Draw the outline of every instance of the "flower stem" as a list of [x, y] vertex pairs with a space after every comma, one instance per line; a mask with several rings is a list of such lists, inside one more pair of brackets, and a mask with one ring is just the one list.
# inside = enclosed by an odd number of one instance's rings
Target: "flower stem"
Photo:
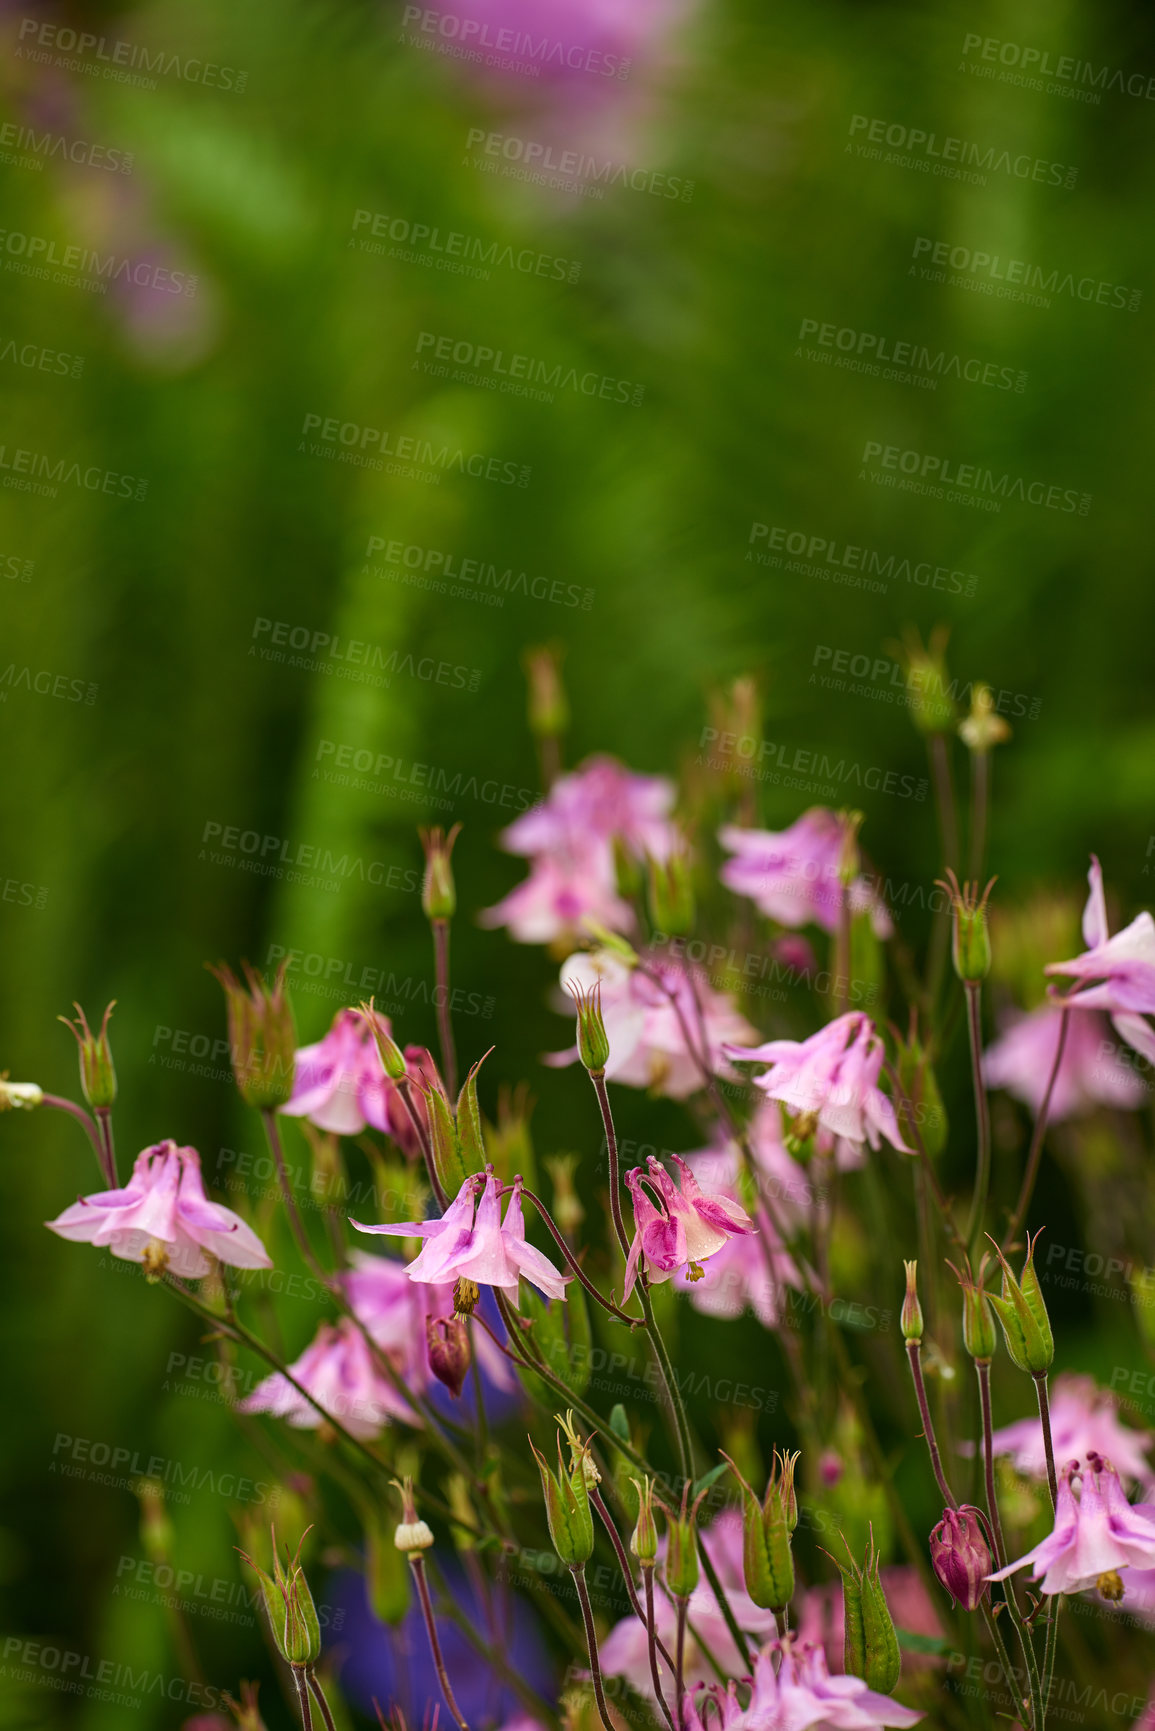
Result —
[[336, 1731], [336, 1726], [323, 1689], [315, 1671], [311, 1667], [306, 1673], [307, 1682], [320, 1708], [327, 1731]]
[[657, 1325], [647, 1285], [643, 1278], [637, 1285], [645, 1318], [646, 1330], [652, 1345], [669, 1401], [676, 1430], [682, 1475], [688, 1481], [692, 1476], [692, 1445], [687, 1418], [665, 1342]]
[[604, 1073], [600, 1071], [590, 1071], [590, 1078], [595, 1090], [602, 1118], [607, 1147], [611, 1211], [618, 1240], [624, 1257], [629, 1257], [629, 1242], [621, 1207], [619, 1161], [617, 1141]]
[[982, 1225], [989, 1192], [991, 1167], [991, 1130], [988, 1098], [982, 1072], [981, 985], [978, 981], [965, 981], [970, 1053], [975, 1100], [977, 1135], [977, 1153], [975, 1183], [965, 1236], [974, 1254]]
[[576, 1565], [571, 1570], [582, 1612], [594, 1690], [600, 1718], [607, 1731], [615, 1731], [605, 1699], [598, 1650], [596, 1632], [586, 1583], [584, 1565]]
[[530, 1190], [523, 1185], [521, 1191], [523, 1197], [535, 1206], [568, 1265], [585, 1289], [600, 1305], [616, 1318], [634, 1328], [643, 1326], [643, 1319], [631, 1316], [603, 1296], [583, 1270], [543, 1202]]
[[702, 1566], [736, 1647], [747, 1669], [751, 1667], [752, 1661], [747, 1641], [739, 1625], [715, 1566], [706, 1547], [703, 1533], [699, 1530], [697, 1537], [697, 1547]]
[[445, 1702], [453, 1719], [461, 1731], [469, 1731], [469, 1727], [456, 1702], [445, 1666], [440, 1645], [424, 1567], [424, 1557], [419, 1553], [413, 1553], [409, 1560], [428, 1637], [432, 1656]]
[[654, 1603], [653, 1565], [643, 1568], [645, 1591], [645, 1621], [647, 1630], [648, 1648], [651, 1677], [656, 1697], [668, 1723], [673, 1727], [673, 1720], [664, 1696], [660, 1680], [657, 1659], [657, 1638]]
[[688, 1600], [681, 1595], [675, 1597], [676, 1616], [675, 1679], [676, 1713], [679, 1726], [684, 1725], [684, 1702], [685, 1694], [684, 1671], [684, 1655]]
[[111, 1187], [118, 1188], [117, 1166], [110, 1108], [106, 1106], [94, 1108], [97, 1129], [104, 1152], [104, 1156]]
[[398, 1092], [418, 1138], [432, 1192], [443, 1214], [448, 1206], [449, 1200], [436, 1170], [430, 1138], [412, 1099], [412, 1085], [410, 1077], [406, 1075], [397, 1084]]
[[627, 1552], [601, 1495], [594, 1487], [589, 1490], [589, 1499], [606, 1529], [617, 1556], [626, 1589], [634, 1614], [647, 1630], [652, 1674], [657, 1700], [672, 1728], [673, 1723], [663, 1696], [658, 1674], [656, 1648], [660, 1647], [662, 1656], [673, 1671], [673, 1665], [664, 1646], [657, 1638], [652, 1619], [652, 1567], [643, 1566], [642, 1571], [648, 1582], [649, 1616], [643, 1611], [633, 1580]]
[[1062, 1014], [1057, 1047], [1047, 1087], [1036, 1122], [1018, 1200], [1003, 1240], [1003, 1254], [1009, 1249], [1023, 1226], [1037, 1178], [1050, 1107], [1061, 1064], [1069, 1027], [1070, 1007], [1065, 1005]]
[[293, 1234], [304, 1261], [326, 1288], [330, 1287], [330, 1279], [316, 1257], [309, 1239], [294, 1196], [286, 1165], [275, 1114], [271, 1109], [262, 1109], [261, 1115], [276, 1169], [283, 1200]]
[[457, 1064], [450, 1006], [449, 983], [449, 920], [441, 918], [432, 920], [437, 991], [437, 1013], [439, 1042], [446, 1088], [451, 1100], [457, 1094]]
[[302, 1724], [302, 1731], [312, 1731], [312, 1714], [308, 1688], [305, 1676], [301, 1667], [293, 1664], [292, 1671], [294, 1684], [296, 1688]]
[[1057, 1480], [1050, 1415], [1047, 1373], [1044, 1372], [1033, 1376], [1036, 1390], [1046, 1458], [1049, 1491], [1053, 1509], [1057, 1506]]
[[923, 1432], [937, 1484], [946, 1504], [953, 1509], [957, 1509], [959, 1504], [946, 1478], [938, 1447], [926, 1392], [921, 1363], [920, 1343], [912, 1340], [905, 1343], [923, 1428]]
[[989, 752], [985, 750], [971, 752], [971, 793], [970, 877], [977, 881], [981, 879], [985, 852], [990, 783]]
[[102, 1176], [109, 1188], [117, 1188], [115, 1167], [109, 1165], [96, 1124], [86, 1111], [71, 1100], [44, 1092], [41, 1096], [41, 1104], [50, 1108], [62, 1110], [74, 1117], [83, 1127], [91, 1142]]
[[[992, 1526], [996, 1567], [1001, 1570], [1006, 1561], [1006, 1550], [996, 1493], [992, 1439], [992, 1422], [990, 1376], [990, 1360], [975, 1360], [975, 1366], [979, 1387], [983, 1445], [983, 1456], [987, 1509]], [[1012, 1584], [1007, 1581], [1005, 1588]]]

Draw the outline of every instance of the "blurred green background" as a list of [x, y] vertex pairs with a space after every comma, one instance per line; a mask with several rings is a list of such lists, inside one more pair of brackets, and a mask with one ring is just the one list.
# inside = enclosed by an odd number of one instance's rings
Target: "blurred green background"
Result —
[[[1153, 104], [1116, 90], [1089, 104], [979, 77], [971, 33], [1132, 72], [1155, 73], [1155, 17], [1117, 4], [887, 5], [718, 0], [645, 29], [628, 79], [494, 77], [404, 40], [401, 6], [357, 0], [209, 0], [190, 6], [3, 8], [5, 110], [11, 124], [134, 153], [131, 174], [50, 157], [3, 167], [1, 595], [4, 800], [0, 1066], [57, 1092], [75, 1092], [75, 1049], [55, 1015], [114, 997], [120, 1161], [168, 1134], [195, 1144], [219, 1181], [222, 1149], [260, 1150], [229, 1084], [161, 1060], [224, 1035], [221, 995], [201, 964], [286, 949], [420, 980], [430, 962], [417, 896], [417, 821], [462, 819], [454, 977], [493, 1010], [458, 1022], [465, 1057], [496, 1044], [485, 1082], [532, 1080], [538, 1148], [596, 1148], [597, 1127], [580, 1079], [536, 1066], [566, 1029], [544, 1006], [553, 964], [471, 921], [522, 875], [492, 844], [509, 811], [480, 793], [445, 808], [330, 783], [316, 773], [321, 741], [537, 792], [520, 659], [527, 644], [559, 641], [574, 714], [568, 761], [605, 748], [646, 772], [672, 772], [697, 749], [710, 691], [748, 670], [763, 679], [767, 739], [923, 777], [925, 750], [901, 705], [823, 688], [812, 676], [820, 646], [876, 659], [907, 625], [949, 624], [951, 671], [1030, 698], [996, 764], [990, 859], [1008, 898], [1050, 880], [1080, 889], [1092, 847], [1126, 918], [1147, 899], [1155, 730], [1150, 708]], [[220, 1404], [164, 1385], [170, 1353], [196, 1351], [197, 1330], [167, 1300], [40, 1228], [96, 1178], [82, 1137], [62, 1116], [8, 1116], [4, 1134], [5, 1627], [89, 1653], [171, 1666], [162, 1611], [113, 1593], [118, 1558], [140, 1555], [132, 1496], [54, 1472], [58, 1436], [260, 1470]], [[870, 483], [860, 458], [872, 439], [1092, 495], [1087, 516], [1009, 502], [995, 514]], [[977, 575], [976, 594], [933, 593], [901, 578], [874, 594], [746, 558], [754, 522]], [[994, 171], [982, 187], [854, 154], [854, 114], [1079, 167], [1073, 190]], [[1056, 293], [1045, 308], [921, 279], [913, 256], [920, 236], [1143, 292], [1137, 311]], [[1022, 393], [946, 377], [932, 391], [807, 360], [806, 319], [1026, 372]], [[470, 129], [549, 144], [693, 182], [687, 199], [612, 185], [596, 198], [478, 171]], [[545, 404], [423, 372], [422, 332], [645, 387], [639, 406], [561, 389]], [[434, 484], [308, 454], [310, 414], [532, 468], [527, 487], [447, 471]], [[163, 74], [149, 90], [29, 57], [28, 17], [245, 71], [243, 91]], [[593, 593], [588, 608], [511, 592], [499, 608], [376, 575], [369, 537], [448, 552]], [[581, 264], [574, 282], [494, 262], [485, 281], [358, 247], [357, 210]], [[388, 688], [261, 657], [263, 619], [477, 671], [474, 691], [395, 671]], [[205, 847], [213, 823], [384, 865], [397, 889], [350, 874], [333, 893], [257, 875]], [[871, 856], [893, 881], [929, 887], [940, 868], [931, 802], [855, 789]], [[21, 273], [29, 253], [15, 235], [196, 274], [195, 295], [113, 285], [106, 294]], [[54, 499], [14, 489], [18, 448], [149, 482], [143, 500], [62, 482]], [[186, 1566], [233, 1575], [228, 1499], [208, 1495], [173, 1513]], [[122, 1708], [12, 1687], [0, 1707], [3, 1724], [118, 1726]], [[622, 1135], [692, 1147], [695, 1131], [671, 1105], [621, 1100]], [[260, 1665], [256, 1632], [205, 1625], [211, 1677], [229, 1684]], [[757, 794], [766, 825], [787, 823], [813, 798], [767, 784]], [[317, 1038], [342, 998], [297, 993], [301, 1035]], [[405, 1039], [433, 1042], [433, 1012], [418, 1002], [394, 1016]], [[1087, 1354], [1111, 1364], [1118, 1305], [1087, 1330]], [[294, 1348], [312, 1333], [314, 1308], [285, 1301], [282, 1326]], [[179, 1708], [153, 1702], [132, 1723], [178, 1724]], [[21, 360], [30, 345], [70, 361]], [[752, 1323], [741, 1350], [768, 1351]]]

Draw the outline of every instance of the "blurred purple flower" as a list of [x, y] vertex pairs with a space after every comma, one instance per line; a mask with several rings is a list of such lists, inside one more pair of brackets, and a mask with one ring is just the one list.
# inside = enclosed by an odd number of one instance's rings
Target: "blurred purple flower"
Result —
[[[1102, 1105], [1134, 1110], [1146, 1100], [1148, 1087], [1116, 1054], [1107, 1017], [1097, 1010], [1071, 1012], [1062, 1060], [1048, 1110], [1049, 1121], [1055, 1122], [1092, 1111]], [[1046, 1003], [1027, 1013], [1008, 1014], [1001, 1037], [985, 1052], [983, 1061], [988, 1087], [1006, 1089], [1026, 1104], [1037, 1118], [1046, 1094], [1058, 1044], [1063, 1011], [1053, 1003]]]
[[1144, 1017], [1155, 1014], [1155, 922], [1148, 911], [1141, 912], [1125, 929], [1110, 937], [1101, 868], [1097, 857], [1093, 856], [1088, 877], [1090, 892], [1083, 916], [1083, 936], [1088, 949], [1081, 955], [1067, 962], [1048, 964], [1045, 971], [1048, 975], [1068, 976], [1076, 983], [1055, 1000], [1082, 1010], [1097, 1009], [1109, 1014], [1116, 1030], [1124, 1040], [1149, 1061], [1155, 1063], [1155, 1031]]
[[[728, 824], [718, 833], [722, 843], [735, 857], [723, 865], [718, 876], [729, 889], [753, 900], [759, 911], [785, 926], [796, 928], [813, 923], [830, 933], [837, 930], [844, 892], [839, 872], [846, 828], [838, 814], [824, 807], [812, 807], [783, 832], [751, 830]], [[860, 875], [851, 883], [849, 894], [852, 913], [869, 913], [878, 937], [889, 938], [893, 929], [887, 909], [867, 879]]]

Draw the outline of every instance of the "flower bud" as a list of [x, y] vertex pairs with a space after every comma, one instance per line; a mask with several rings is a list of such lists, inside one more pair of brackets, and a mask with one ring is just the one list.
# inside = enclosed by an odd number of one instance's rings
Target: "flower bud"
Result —
[[259, 1110], [275, 1110], [288, 1101], [292, 1093], [296, 1040], [291, 1007], [285, 987], [285, 963], [278, 969], [271, 988], [248, 963], [243, 963], [248, 989], [241, 985], [227, 964], [208, 968], [225, 990], [232, 1066], [237, 1087], [245, 1103]]
[[440, 826], [419, 829], [426, 860], [422, 891], [422, 910], [430, 922], [451, 920], [456, 910], [456, 894], [451, 862], [452, 850], [463, 825], [459, 823], [454, 825], [446, 835]]
[[243, 1679], [240, 1685], [240, 1701], [227, 1692], [222, 1693], [222, 1701], [231, 1713], [238, 1731], [268, 1731], [259, 1710], [258, 1699], [259, 1683]]
[[574, 1185], [574, 1172], [580, 1156], [572, 1153], [549, 1156], [543, 1161], [553, 1183], [552, 1211], [554, 1220], [564, 1235], [572, 1237], [580, 1226], [585, 1217], [585, 1211]]
[[957, 732], [969, 750], [976, 755], [984, 755], [996, 745], [1010, 739], [1012, 730], [1008, 722], [996, 711], [991, 687], [983, 683], [976, 683], [973, 689], [971, 713], [958, 725]]
[[300, 1545], [296, 1556], [283, 1567], [277, 1553], [275, 1527], [272, 1532], [273, 1579], [246, 1553], [240, 1553], [257, 1575], [275, 1646], [283, 1659], [292, 1666], [308, 1669], [315, 1665], [321, 1656], [320, 1628], [316, 1610], [303, 1570], [299, 1565]]
[[695, 903], [689, 858], [685, 852], [675, 849], [665, 860], [649, 858], [647, 863], [648, 901], [652, 921], [657, 930], [669, 936], [685, 936], [693, 931], [695, 920]]
[[773, 1469], [762, 1502], [731, 1460], [730, 1465], [739, 1481], [743, 1499], [743, 1565], [746, 1588], [751, 1598], [760, 1608], [783, 1612], [793, 1596], [795, 1581], [790, 1537], [797, 1526], [798, 1510], [793, 1481], [798, 1452], [779, 1454], [776, 1450]]
[[987, 1258], [984, 1254], [977, 1281], [970, 1276], [969, 1265], [965, 1275], [948, 1262], [959, 1281], [963, 1296], [963, 1320], [962, 1331], [965, 1350], [976, 1363], [990, 1363], [997, 1348], [997, 1335], [989, 1297], [983, 1289]]
[[932, 1157], [940, 1156], [948, 1141], [948, 1124], [934, 1068], [912, 1025], [908, 1040], [896, 1042], [896, 1070], [906, 1101], [899, 1099], [894, 1102], [900, 1128], [905, 1127], [905, 1120], [909, 1117], [916, 1128], [926, 1152]]
[[40, 1105], [43, 1098], [43, 1091], [37, 1084], [10, 1082], [5, 1071], [0, 1077], [0, 1111], [9, 1110], [31, 1110]]
[[409, 1072], [405, 1054], [393, 1038], [386, 1019], [375, 1010], [373, 997], [358, 1006], [358, 1013], [371, 1029], [386, 1076], [395, 1083], [405, 1079]]
[[559, 668], [565, 649], [555, 644], [534, 647], [526, 650], [522, 659], [528, 686], [528, 724], [536, 739], [555, 738], [564, 733], [569, 723], [569, 707]]
[[419, 1517], [411, 1479], [407, 1476], [403, 1481], [391, 1481], [398, 1492], [402, 1505], [402, 1518], [394, 1532], [394, 1544], [397, 1550], [411, 1560], [418, 1558], [434, 1544], [433, 1534], [424, 1520]]
[[567, 1473], [562, 1465], [560, 1436], [558, 1442], [558, 1471], [556, 1475], [530, 1439], [530, 1445], [539, 1469], [551, 1539], [560, 1560], [572, 1569], [582, 1567], [592, 1554], [594, 1543], [594, 1530], [588, 1492], [589, 1488], [582, 1458]]
[[954, 723], [955, 709], [950, 693], [950, 681], [945, 662], [945, 650], [950, 630], [936, 626], [924, 647], [918, 632], [912, 629], [906, 633], [903, 643], [893, 647], [906, 675], [909, 713], [919, 732], [928, 735], [949, 732]]
[[653, 1568], [656, 1560], [658, 1539], [653, 1509], [653, 1481], [647, 1476], [641, 1481], [630, 1479], [638, 1492], [639, 1513], [630, 1544], [630, 1549], [643, 1568]]
[[898, 1682], [901, 1670], [901, 1656], [896, 1633], [879, 1575], [879, 1557], [871, 1534], [861, 1570], [851, 1559], [846, 1565], [836, 1562], [842, 1576], [844, 1605], [844, 1668], [846, 1673], [863, 1679], [871, 1689], [888, 1695]]
[[460, 1315], [455, 1314], [450, 1317], [426, 1317], [428, 1363], [435, 1377], [447, 1387], [455, 1398], [459, 1397], [471, 1361], [470, 1344], [466, 1324]]
[[569, 989], [577, 1007], [577, 1039], [580, 1058], [583, 1065], [591, 1075], [603, 1076], [611, 1052], [601, 1009], [600, 980], [590, 990], [572, 983]]
[[987, 1295], [1001, 1325], [1009, 1356], [1018, 1368], [1038, 1377], [1046, 1374], [1055, 1356], [1053, 1335], [1033, 1260], [1035, 1240], [1028, 1238], [1028, 1255], [1020, 1277], [1017, 1281], [1001, 1252], [996, 1248], [1002, 1272], [1002, 1296]]
[[906, 1286], [900, 1321], [904, 1341], [916, 1344], [921, 1342], [924, 1329], [924, 1320], [917, 1289], [917, 1260], [904, 1260], [904, 1267], [906, 1275]]
[[667, 1515], [667, 1546], [665, 1562], [665, 1577], [668, 1590], [676, 1598], [689, 1599], [698, 1584], [700, 1570], [696, 1534], [696, 1508], [687, 1510], [688, 1490], [687, 1486], [680, 1515]]
[[841, 835], [837, 870], [839, 883], [845, 891], [852, 885], [859, 874], [861, 864], [857, 838], [865, 816], [861, 811], [844, 811], [839, 814], [841, 827]]
[[977, 883], [970, 883], [960, 886], [953, 872], [948, 869], [947, 882], [935, 880], [950, 896], [952, 912], [952, 960], [957, 977], [965, 983], [980, 983], [990, 970], [992, 960], [987, 913], [987, 904], [995, 879], [989, 881], [980, 899]]
[[975, 1510], [967, 1504], [958, 1509], [946, 1509], [940, 1522], [932, 1531], [929, 1542], [931, 1563], [936, 1576], [955, 1602], [966, 1611], [975, 1611], [989, 1592], [989, 1583], [986, 1578], [992, 1571], [992, 1557]]
[[107, 1033], [108, 1022], [116, 1001], [107, 1004], [98, 1034], [94, 1034], [89, 1027], [84, 1011], [78, 1003], [73, 1003], [78, 1017], [75, 1022], [63, 1016], [57, 1018], [74, 1034], [78, 1044], [81, 1086], [86, 1102], [94, 1109], [111, 1108], [117, 1097], [117, 1081]]

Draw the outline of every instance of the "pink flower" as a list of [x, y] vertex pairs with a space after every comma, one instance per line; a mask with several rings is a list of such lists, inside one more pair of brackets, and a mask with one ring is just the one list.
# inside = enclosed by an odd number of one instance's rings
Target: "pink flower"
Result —
[[877, 1149], [882, 1136], [900, 1151], [911, 1153], [900, 1136], [891, 1099], [880, 1090], [878, 1082], [885, 1054], [883, 1044], [867, 1014], [855, 1011], [842, 1015], [802, 1043], [780, 1039], [747, 1050], [728, 1044], [722, 1048], [728, 1058], [769, 1064], [768, 1072], [754, 1080], [764, 1093], [848, 1142]]
[[[705, 1267], [696, 1272], [687, 1265], [674, 1272], [677, 1285], [685, 1289], [694, 1308], [705, 1314], [731, 1321], [751, 1309], [765, 1328], [775, 1327], [780, 1319], [785, 1285], [801, 1287], [799, 1272], [783, 1247], [769, 1216], [759, 1207], [750, 1231], [731, 1236], [713, 1253]], [[737, 1148], [732, 1143], [723, 1149], [709, 1149], [688, 1158], [693, 1178], [706, 1191], [718, 1193], [738, 1206], [737, 1187], [741, 1162]]]
[[[1097, 1455], [1112, 1460], [1122, 1478], [1144, 1484], [1152, 1475], [1144, 1455], [1152, 1440], [1151, 1432], [1135, 1430], [1119, 1422], [1116, 1395], [1097, 1387], [1092, 1377], [1064, 1373], [1057, 1378], [1052, 1392], [1050, 1412], [1054, 1452], [1057, 1459], [1081, 1459]], [[1016, 1471], [1038, 1479], [1046, 1478], [1046, 1458], [1040, 1419], [1035, 1415], [1003, 1427], [992, 1434], [994, 1453], [1011, 1456]]]
[[150, 1274], [158, 1274], [166, 1268], [182, 1278], [199, 1278], [211, 1270], [206, 1252], [225, 1263], [242, 1268], [271, 1268], [271, 1259], [252, 1229], [235, 1212], [206, 1198], [197, 1150], [166, 1141], [148, 1148], [137, 1157], [128, 1186], [82, 1197], [47, 1226], [62, 1237], [108, 1248], [118, 1258], [142, 1263]]
[[[280, 1110], [289, 1115], [309, 1118], [319, 1129], [348, 1136], [358, 1135], [368, 1124], [398, 1141], [408, 1150], [417, 1150], [416, 1134], [395, 1085], [386, 1076], [369, 1021], [361, 1012], [347, 1008], [339, 1010], [323, 1040], [296, 1052], [292, 1098]], [[420, 1087], [433, 1084], [436, 1072], [424, 1048], [408, 1047], [405, 1054], [411, 1076], [418, 1085], [411, 1093], [420, 1116], [424, 1109], [420, 1101]], [[377, 1015], [382, 1028], [391, 1034], [389, 1018]]]
[[1101, 867], [1094, 855], [1089, 873], [1090, 894], [1083, 914], [1083, 936], [1088, 950], [1071, 961], [1047, 965], [1046, 974], [1070, 976], [1076, 985], [1057, 1001], [1083, 1009], [1099, 1009], [1109, 1014], [1118, 1034], [1147, 1060], [1155, 1063], [1155, 1032], [1144, 1017], [1155, 1013], [1155, 921], [1146, 910], [1112, 938], [1109, 934]]
[[[1048, 1113], [1050, 1122], [1088, 1113], [1101, 1104], [1133, 1110], [1144, 1102], [1148, 1091], [1144, 1082], [1114, 1054], [1107, 1017], [1096, 1011], [1083, 1010], [1070, 1014], [1065, 1046]], [[1009, 1017], [1001, 1038], [984, 1054], [984, 1069], [989, 1087], [1005, 1089], [1027, 1104], [1037, 1118], [1054, 1065], [1063, 1011], [1053, 1003], [1047, 1003], [1026, 1014]]]
[[[848, 1675], [830, 1675], [823, 1648], [791, 1638], [767, 1643], [754, 1657], [753, 1684], [750, 1700], [742, 1710], [733, 1684], [724, 1692], [716, 1685], [707, 1693], [714, 1698], [724, 1731], [868, 1731], [875, 1727], [909, 1727], [923, 1718], [920, 1713], [868, 1688], [864, 1680]], [[689, 1731], [707, 1731], [713, 1720], [695, 1699], [688, 1715]]]
[[[837, 814], [820, 806], [807, 810], [792, 826], [781, 832], [749, 830], [729, 824], [718, 833], [722, 844], [736, 856], [724, 864], [719, 874], [722, 882], [736, 893], [751, 898], [762, 913], [781, 924], [796, 928], [813, 922], [831, 933], [838, 927], [843, 891], [839, 870], [845, 827]], [[869, 912], [875, 932], [881, 939], [891, 936], [893, 929], [887, 910], [868, 880], [861, 875], [850, 885], [850, 903], [853, 913]]]
[[[1050, 1535], [1025, 1555], [987, 1578], [998, 1581], [1030, 1564], [1043, 1595], [1078, 1592], [1095, 1586], [1108, 1598], [1118, 1599], [1124, 1595], [1118, 1572], [1129, 1567], [1141, 1570], [1155, 1568], [1155, 1505], [1128, 1505], [1115, 1469], [1098, 1454], [1090, 1454], [1086, 1470], [1080, 1471], [1078, 1461], [1073, 1461], [1060, 1473], [1054, 1529]], [[1082, 1478], [1080, 1495], [1077, 1501], [1071, 1484], [1074, 1476]]]
[[493, 907], [483, 911], [478, 920], [484, 927], [507, 927], [514, 941], [529, 944], [554, 944], [563, 941], [571, 947], [589, 931], [585, 923], [590, 920], [612, 931], [629, 931], [633, 924], [633, 911], [617, 892], [612, 853], [597, 846], [585, 856], [558, 858], [544, 854], [533, 860], [529, 876]]
[[573, 1276], [560, 1274], [544, 1254], [526, 1241], [519, 1180], [514, 1181], [504, 1223], [501, 1219], [500, 1189], [491, 1164], [483, 1179], [480, 1174], [467, 1178], [443, 1216], [435, 1220], [386, 1225], [350, 1224], [364, 1233], [423, 1238], [424, 1247], [406, 1269], [409, 1280], [438, 1285], [464, 1280], [508, 1291], [516, 1301], [519, 1278], [523, 1277], [551, 1298], [565, 1298], [565, 1286]]
[[[422, 1422], [376, 1363], [371, 1347], [356, 1324], [346, 1316], [335, 1325], [323, 1324], [311, 1344], [289, 1368], [295, 1380], [349, 1431], [363, 1440], [374, 1436], [393, 1418], [414, 1426]], [[264, 1379], [239, 1405], [241, 1412], [266, 1412], [284, 1419], [294, 1428], [317, 1428], [325, 1422], [322, 1414], [279, 1371]]]
[[[427, 1320], [452, 1317], [454, 1310], [452, 1283], [437, 1285], [410, 1280], [406, 1265], [397, 1259], [365, 1252], [352, 1252], [349, 1269], [342, 1278], [350, 1308], [367, 1329], [375, 1343], [385, 1351], [410, 1386], [422, 1391], [429, 1384], [430, 1370], [427, 1354]], [[484, 1374], [498, 1387], [509, 1390], [516, 1385], [505, 1356], [483, 1329], [474, 1330], [473, 1347]]]
[[[756, 1038], [755, 1031], [724, 995], [713, 990], [699, 971], [662, 957], [648, 956], [642, 959], [661, 984], [607, 950], [570, 956], [561, 970], [561, 986], [568, 992], [575, 986], [587, 991], [600, 983], [602, 1013], [610, 1048], [606, 1079], [681, 1100], [704, 1086], [699, 1063], [685, 1040], [688, 1028], [696, 1051], [703, 1051], [699, 1007], [705, 1031], [705, 1055], [712, 1073], [733, 1074], [721, 1058], [725, 1042]], [[577, 1045], [546, 1060], [561, 1065], [577, 1061]]]
[[633, 1200], [636, 1230], [627, 1261], [623, 1303], [632, 1291], [641, 1261], [651, 1282], [662, 1282], [678, 1269], [688, 1266], [692, 1279], [701, 1276], [700, 1264], [722, 1248], [734, 1234], [754, 1233], [756, 1229], [740, 1203], [722, 1194], [702, 1192], [687, 1164], [676, 1154], [671, 1156], [680, 1170], [680, 1190], [658, 1160], [651, 1155], [645, 1177], [660, 1199], [657, 1206], [644, 1186], [640, 1167], [627, 1172], [625, 1180]]

